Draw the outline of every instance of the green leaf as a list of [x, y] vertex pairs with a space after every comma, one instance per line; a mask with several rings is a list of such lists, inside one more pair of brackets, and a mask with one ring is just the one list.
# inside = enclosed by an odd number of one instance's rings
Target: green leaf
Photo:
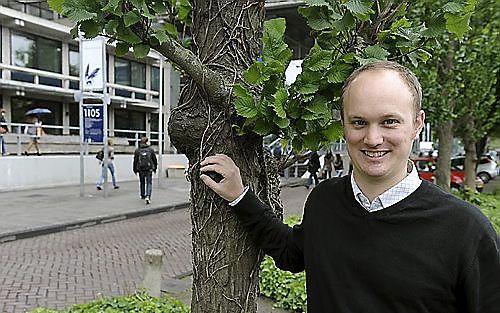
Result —
[[165, 32], [164, 30], [158, 30], [151, 36], [157, 39], [160, 45], [167, 41], [168, 37]]
[[343, 63], [335, 63], [330, 69], [327, 74], [327, 78], [329, 83], [343, 83], [346, 78], [350, 75], [353, 69], [351, 65]]
[[176, 26], [174, 24], [170, 23], [166, 22], [168, 23], [163, 24], [165, 25], [163, 26], [168, 35], [169, 35], [174, 38], [177, 38], [178, 36], [178, 32]]
[[369, 14], [373, 14], [375, 13], [371, 8], [371, 2], [369, 1], [357, 0], [348, 0], [344, 5], [352, 14], [360, 19], [360, 20], [365, 21], [369, 19]]
[[258, 84], [263, 81], [263, 74], [262, 76], [263, 64], [260, 62], [255, 62], [245, 71], [243, 75], [245, 80], [248, 84], [254, 85]]
[[66, 1], [64, 0], [49, 0], [47, 1], [49, 5], [50, 9], [58, 13], [61, 13], [62, 11], [63, 3]]
[[446, 20], [443, 15], [439, 15], [432, 18], [431, 19], [426, 27], [427, 27], [422, 33], [423, 36], [430, 38], [436, 37], [442, 33], [446, 30]]
[[91, 19], [97, 16], [97, 14], [95, 13], [91, 13], [84, 9], [79, 8], [75, 8], [73, 9], [63, 10], [62, 16], [63, 15], [67, 17], [67, 18], [73, 22], [77, 23], [83, 21]]
[[393, 22], [390, 27], [391, 31], [394, 31], [400, 28], [406, 28], [411, 27], [412, 23], [405, 17], [402, 18]]
[[306, 84], [302, 84], [298, 85], [298, 89], [299, 93], [303, 94], [312, 94], [316, 92], [319, 88], [319, 85], [315, 84], [307, 83]]
[[322, 70], [328, 67], [332, 61], [332, 55], [333, 55], [332, 51], [324, 50], [318, 50], [313, 53], [313, 54], [308, 56], [304, 61], [304, 67], [307, 68], [312, 71], [317, 71]]
[[311, 6], [309, 7], [320, 6], [329, 6], [329, 3], [324, 0], [305, 0], [306, 5]]
[[343, 136], [343, 130], [342, 123], [339, 121], [333, 121], [322, 133], [328, 140], [328, 141], [332, 142], [342, 138]]
[[111, 20], [105, 25], [105, 29], [106, 33], [110, 35], [115, 33], [119, 25], [119, 21], [117, 20]]
[[117, 9], [119, 4], [121, 0], [109, 0], [106, 6], [103, 7], [102, 11], [107, 12], [113, 12]]
[[329, 110], [327, 105], [328, 99], [325, 97], [320, 95], [315, 97], [311, 104], [307, 105], [306, 108], [307, 111], [317, 114], [324, 114], [328, 113]]
[[298, 12], [305, 17], [309, 26], [314, 30], [323, 30], [331, 27], [333, 25], [329, 21], [328, 14], [324, 12], [321, 8], [309, 7], [299, 7]]
[[284, 109], [284, 106], [288, 98], [288, 94], [286, 90], [282, 88], [281, 88], [275, 93], [274, 98], [273, 109], [279, 117], [283, 119], [286, 118], [286, 113]]
[[141, 59], [147, 56], [150, 50], [150, 46], [145, 44], [136, 44], [138, 45], [134, 45], [133, 48], [134, 56], [139, 59]]
[[129, 52], [129, 47], [131, 46], [127, 43], [122, 41], [118, 42], [117, 41], [115, 52], [116, 56], [121, 57], [125, 55]]
[[80, 26], [80, 30], [84, 32], [84, 37], [87, 38], [94, 38], [99, 35], [102, 29], [102, 26], [94, 21], [95, 20], [85, 20], [81, 22]]
[[446, 24], [446, 28], [449, 32], [454, 34], [461, 40], [466, 32], [470, 30], [472, 28], [469, 26], [470, 18], [472, 15], [472, 11], [471, 13], [454, 15], [454, 14], [447, 13], [445, 14]]
[[142, 43], [142, 40], [134, 33], [128, 28], [123, 27], [123, 25], [119, 25], [117, 28], [117, 32], [119, 39], [133, 45], [137, 44]]
[[343, 19], [333, 22], [333, 26], [340, 32], [353, 28], [355, 26], [355, 22], [353, 16], [350, 12], [346, 12], [342, 18]]
[[288, 128], [290, 124], [290, 120], [288, 118], [284, 118], [276, 117], [274, 118], [274, 122], [279, 128], [283, 129]]
[[262, 136], [269, 134], [273, 128], [273, 125], [269, 123], [265, 120], [264, 119], [260, 119], [256, 121], [255, 124], [254, 132]]
[[377, 62], [381, 60], [374, 58], [364, 58], [356, 55], [355, 57], [357, 61], [358, 61], [361, 66], [371, 63]]
[[156, 14], [162, 14], [166, 13], [168, 9], [167, 8], [163, 3], [162, 1], [155, 1], [152, 7]]
[[388, 51], [376, 44], [377, 45], [370, 46], [365, 48], [364, 51], [365, 55], [369, 58], [373, 58], [381, 60], [386, 60], [389, 53]]
[[256, 106], [253, 98], [249, 92], [244, 88], [241, 85], [235, 84], [232, 91], [236, 96], [237, 98], [235, 102], [235, 109], [239, 115], [248, 118], [253, 118], [258, 114], [258, 110]]
[[271, 19], [264, 22], [264, 30], [263, 39], [264, 43], [270, 47], [271, 47], [273, 42], [278, 41], [282, 41], [285, 32], [286, 26], [286, 22], [284, 18], [274, 18], [276, 19]]
[[128, 11], [123, 17], [123, 19], [125, 27], [130, 27], [130, 26], [135, 24], [140, 21], [140, 17], [134, 12], [132, 11]]
[[454, 2], [447, 2], [443, 7], [443, 11], [445, 12], [452, 13], [456, 13], [460, 12], [464, 9], [464, 5]]

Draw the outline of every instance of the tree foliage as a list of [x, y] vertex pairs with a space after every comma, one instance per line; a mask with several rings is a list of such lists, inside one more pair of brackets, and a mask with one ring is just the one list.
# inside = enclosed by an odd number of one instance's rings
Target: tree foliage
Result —
[[[220, 77], [219, 84], [223, 91], [216, 87], [212, 94], [222, 96], [222, 102], [228, 97], [237, 96], [234, 102], [236, 111], [245, 120], [234, 127], [239, 133], [254, 132], [259, 135], [276, 134], [285, 139], [284, 144], [291, 143], [297, 152], [305, 148], [315, 149], [342, 136], [339, 117], [341, 86], [348, 75], [358, 66], [378, 60], [409, 61], [415, 65], [430, 58], [437, 38], [444, 33], [452, 34], [460, 40], [469, 28], [469, 21], [477, 0], [462, 0], [450, 1], [428, 14], [408, 19], [414, 4], [410, 1], [330, 0], [306, 0], [305, 6], [298, 9], [305, 18], [315, 39], [315, 44], [303, 61], [302, 72], [291, 86], [286, 86], [284, 73], [293, 55], [284, 40], [285, 19], [278, 19], [267, 21], [264, 29], [262, 54], [243, 75], [243, 81], [238, 82], [230, 92], [232, 81], [225, 77]], [[189, 55], [189, 50], [180, 49], [187, 44], [185, 37], [177, 29], [191, 25], [191, 6], [188, 0], [155, 1], [151, 0], [49, 0], [51, 7], [76, 23], [72, 33], [75, 37], [79, 29], [87, 39], [102, 34], [117, 44], [116, 54], [121, 55], [132, 49], [137, 58], [145, 57], [151, 48], [156, 49], [192, 76], [204, 69], [202, 65], [193, 70], [184, 57], [176, 58], [161, 48], [167, 47]], [[163, 23], [154, 22], [159, 15]]]

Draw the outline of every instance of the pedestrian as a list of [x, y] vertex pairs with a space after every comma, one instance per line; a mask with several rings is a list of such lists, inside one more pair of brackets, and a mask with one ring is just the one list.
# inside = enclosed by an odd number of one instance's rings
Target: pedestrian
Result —
[[324, 164], [325, 178], [330, 178], [333, 176], [331, 176], [333, 168], [333, 153], [332, 155], [331, 151], [328, 151], [325, 156], [324, 159]]
[[[282, 223], [249, 187], [244, 187], [238, 168], [228, 156], [222, 155], [209, 156], [201, 162], [201, 180], [229, 203], [242, 224], [259, 247], [273, 257], [278, 267], [294, 272], [305, 270], [307, 279], [307, 296], [308, 312], [335, 313], [359, 312], [392, 313], [440, 312], [495, 313], [500, 307], [500, 276], [499, 237], [486, 217], [475, 207], [443, 191], [431, 183], [419, 179], [416, 169], [409, 159], [413, 141], [417, 138], [424, 124], [425, 113], [421, 109], [422, 92], [419, 82], [412, 72], [397, 63], [383, 61], [366, 65], [354, 71], [346, 81], [341, 97], [343, 130], [353, 167], [353, 174], [324, 181], [308, 195], [301, 224], [291, 228]], [[223, 178], [218, 184], [202, 173], [216, 170]]]
[[152, 147], [148, 143], [148, 137], [142, 137], [138, 148], [135, 150], [133, 164], [133, 171], [135, 175], [139, 174], [140, 188], [140, 195], [141, 199], [145, 200], [146, 205], [151, 203], [152, 185], [152, 173], [157, 171], [157, 161], [155, 153]]
[[[120, 188], [118, 184], [117, 183], [115, 174], [114, 157], [114, 153], [113, 140], [110, 138], [107, 139], [108, 147], [108, 151], [107, 169], [106, 168], [105, 168], [103, 159], [98, 158], [100, 163], [101, 167], [100, 175], [97, 181], [96, 186], [97, 190], [102, 190], [102, 186], [104, 182], [104, 178], [106, 171], [108, 169], [111, 174], [113, 187], [114, 189], [118, 189]], [[104, 156], [103, 152], [102, 155]]]
[[310, 173], [306, 186], [306, 188], [309, 188], [312, 184], [314, 178], [314, 182], [315, 186], [318, 185], [319, 181], [317, 174], [317, 172], [320, 168], [321, 167], [318, 153], [316, 151], [312, 151], [309, 157], [307, 168], [309, 173]]
[[41, 137], [44, 133], [42, 126], [42, 122], [39, 118], [35, 116], [30, 116], [27, 120], [28, 125], [25, 126], [24, 133], [30, 136], [30, 140], [28, 145], [25, 151], [24, 150], [24, 155], [28, 156], [30, 151], [32, 147], [35, 147], [37, 156], [38, 155], [39, 157], [41, 154], [39, 146], [39, 141]]
[[0, 145], [1, 155], [4, 156], [7, 154], [6, 146], [5, 142], [4, 135], [5, 134], [9, 132], [9, 130], [5, 117], [5, 110], [2, 108], [0, 111], [1, 112], [0, 119]]

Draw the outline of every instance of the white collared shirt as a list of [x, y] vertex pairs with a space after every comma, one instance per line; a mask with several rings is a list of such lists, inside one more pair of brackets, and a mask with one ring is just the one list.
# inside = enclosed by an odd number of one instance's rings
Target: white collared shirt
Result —
[[369, 199], [364, 195], [355, 181], [353, 173], [351, 176], [351, 183], [356, 201], [369, 212], [373, 212], [381, 210], [397, 203], [409, 196], [412, 193], [420, 186], [421, 180], [415, 167], [412, 162], [412, 170], [404, 179], [397, 184], [378, 196], [370, 203]]

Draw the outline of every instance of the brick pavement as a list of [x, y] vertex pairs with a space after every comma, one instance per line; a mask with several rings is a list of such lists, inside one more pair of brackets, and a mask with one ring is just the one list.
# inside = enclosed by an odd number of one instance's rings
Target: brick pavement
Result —
[[[14, 313], [21, 312], [41, 306], [61, 309], [76, 303], [82, 303], [90, 301], [101, 295], [106, 296], [113, 296], [133, 293], [139, 287], [142, 271], [142, 262], [144, 251], [150, 248], [159, 248], [165, 253], [165, 261], [163, 271], [164, 280], [174, 277], [183, 276], [191, 271], [191, 227], [188, 209], [144, 216], [116, 222], [13, 241], [0, 244], [0, 313]], [[283, 189], [282, 198], [288, 209], [284, 214], [300, 214], [307, 191], [303, 187]], [[267, 303], [261, 307], [270, 307]]]

